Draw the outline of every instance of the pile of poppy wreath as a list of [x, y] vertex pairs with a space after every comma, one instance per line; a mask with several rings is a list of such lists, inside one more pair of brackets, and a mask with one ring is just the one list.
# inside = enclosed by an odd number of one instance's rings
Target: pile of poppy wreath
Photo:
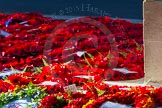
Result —
[[[105, 80], [110, 80], [114, 81], [136, 79], [144, 77], [144, 64], [143, 57], [144, 59], [143, 48], [143, 27], [142, 23], [134, 23], [121, 19], [113, 19], [107, 16], [101, 17], [86, 17], [67, 20], [54, 19], [49, 17], [46, 17], [38, 13], [24, 13], [4, 14], [0, 13], [0, 69], [2, 74], [11, 69], [13, 73], [0, 77], [0, 107], [1, 107], [15, 100], [26, 99], [35, 105], [39, 108], [98, 108], [107, 101], [109, 101], [127, 105], [138, 108], [152, 108], [162, 105], [162, 88], [156, 88], [152, 86], [143, 86], [145, 87], [138, 86], [134, 87], [126, 86], [113, 86], [105, 84]], [[66, 90], [65, 89], [68, 85], [72, 85], [75, 84], [74, 91], [70, 89]], [[48, 84], [44, 84], [44, 82], [48, 82]], [[19, 72], [15, 71], [19, 69]], [[28, 107], [32, 107], [30, 104]]]
[[[40, 67], [42, 64], [42, 58], [51, 63], [63, 63], [73, 61], [69, 64], [75, 65], [75, 67], [82, 68], [83, 73], [88, 71], [95, 75], [99, 74], [107, 80], [125, 80], [142, 78], [144, 76], [143, 45], [143, 35], [142, 30], [143, 25], [140, 23], [135, 24], [125, 20], [119, 19], [113, 19], [107, 16], [94, 18], [92, 17], [86, 17], [67, 20], [61, 20], [53, 19], [49, 17], [45, 17], [38, 13], [26, 13], [24, 14], [17, 13], [13, 14], [0, 14], [0, 37], [1, 35], [0, 44], [0, 70], [8, 69], [12, 67], [16, 69], [21, 70], [27, 66], [33, 72], [33, 67]], [[113, 68], [117, 68], [129, 70], [127, 73], [123, 73], [118, 70]], [[82, 56], [78, 56], [78, 52], [82, 52]], [[4, 35], [2, 31], [7, 33]]]
[[[72, 83], [76, 85], [76, 90], [71, 90], [69, 89], [67, 90], [64, 88], [70, 85], [65, 83], [64, 82], [60, 77], [56, 78], [52, 77], [51, 72], [56, 73], [53, 71], [55, 71], [48, 66], [44, 66], [42, 71], [36, 73], [24, 72], [22, 71], [21, 73], [13, 74], [8, 77], [7, 77], [2, 80], [0, 80], [0, 104], [1, 108], [6, 108], [6, 107], [1, 107], [5, 105], [15, 100], [28, 99], [29, 102], [34, 103], [35, 107], [28, 105], [29, 108], [36, 108], [34, 107], [42, 108], [100, 108], [100, 106], [104, 103], [108, 101], [112, 102], [119, 103], [122, 105], [128, 105], [129, 107], [142, 108], [154, 108], [162, 105], [162, 87], [158, 88], [151, 86], [125, 86], [109, 85], [105, 84], [104, 80], [101, 80], [97, 81], [91, 78], [85, 79], [80, 78], [77, 80], [72, 79]], [[52, 85], [48, 84], [43, 84], [40, 82], [45, 82], [43, 81], [55, 82], [59, 82]], [[109, 105], [106, 107], [110, 107]]]

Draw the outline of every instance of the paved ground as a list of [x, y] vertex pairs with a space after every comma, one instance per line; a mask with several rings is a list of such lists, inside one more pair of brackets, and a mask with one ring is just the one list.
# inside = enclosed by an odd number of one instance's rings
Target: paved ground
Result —
[[[142, 79], [134, 80], [120, 81], [108, 81], [107, 84], [114, 85], [125, 85], [132, 86], [136, 86], [140, 85], [141, 86], [145, 86], [145, 84], [144, 78], [140, 78]], [[148, 82], [146, 85], [150, 86], [151, 85], [157, 87], [162, 87], [162, 83]]]

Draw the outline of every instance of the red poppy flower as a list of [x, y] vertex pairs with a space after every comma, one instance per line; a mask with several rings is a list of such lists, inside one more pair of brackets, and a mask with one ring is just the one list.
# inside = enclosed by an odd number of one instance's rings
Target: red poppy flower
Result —
[[41, 102], [40, 106], [37, 108], [51, 108], [52, 106], [56, 106], [58, 103], [58, 101], [56, 97], [52, 95], [51, 95], [44, 97]]
[[29, 84], [30, 80], [25, 78], [20, 74], [14, 74], [10, 75], [7, 79], [14, 85], [19, 85], [20, 86]]
[[14, 86], [12, 86], [12, 85], [8, 83], [3, 81], [4, 80], [0, 80], [0, 93], [4, 92], [8, 92], [9, 90], [14, 91]]

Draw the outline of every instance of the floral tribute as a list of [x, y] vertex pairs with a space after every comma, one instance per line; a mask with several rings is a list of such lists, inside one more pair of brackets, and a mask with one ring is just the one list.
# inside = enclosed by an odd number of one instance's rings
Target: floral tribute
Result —
[[[43, 66], [43, 68], [41, 72], [34, 73], [28, 72], [22, 72], [18, 74], [13, 74], [1, 80], [0, 87], [0, 96], [1, 100], [0, 101], [0, 105], [1, 107], [6, 104], [13, 101], [13, 100], [17, 100], [25, 98], [27, 98], [32, 102], [36, 104], [38, 108], [93, 108], [99, 108], [104, 102], [109, 101], [126, 105], [137, 108], [153, 108], [156, 106], [161, 106], [162, 104], [162, 87], [158, 88], [151, 86], [126, 86], [108, 85], [104, 83], [104, 80], [97, 80], [89, 78], [90, 79], [80, 80], [80, 81], [72, 77], [71, 76], [72, 80], [67, 80], [60, 77], [56, 78], [52, 77], [51, 73], [52, 74], [56, 74], [55, 73], [53, 69], [52, 71], [50, 66]], [[65, 90], [64, 87], [71, 83], [75, 83], [77, 88], [77, 91], [73, 92]], [[42, 84], [40, 83], [45, 81], [58, 82], [57, 84], [53, 85], [40, 85]], [[47, 70], [47, 68], [49, 69], [51, 70]]]
[[[79, 18], [72, 20], [63, 20], [46, 17], [38, 13], [24, 13], [4, 14], [0, 13], [0, 67], [1, 75], [5, 73], [4, 70], [12, 68], [11, 69], [13, 73], [9, 75], [2, 76], [0, 82], [0, 108], [15, 100], [26, 99], [30, 102], [35, 104], [36, 107], [41, 108], [98, 108], [105, 102], [109, 101], [126, 105], [137, 108], [152, 108], [162, 105], [162, 87], [158, 88], [151, 86], [147, 86], [141, 87], [109, 85], [105, 84], [105, 80], [110, 80], [114, 81], [136, 79], [144, 77], [144, 64], [143, 57], [144, 59], [143, 48], [143, 25], [140, 23], [134, 23], [121, 19], [113, 19], [107, 16], [101, 17], [91, 17]], [[76, 84], [76, 90], [73, 91], [69, 89], [65, 90], [66, 86]], [[53, 84], [44, 84], [44, 82], [56, 82]], [[15, 69], [21, 71], [17, 73]], [[27, 105], [29, 108], [33, 106]], [[92, 20], [86, 20], [87, 18]]]
[[[26, 13], [24, 14], [17, 13], [13, 14], [0, 14], [0, 63], [0, 70], [4, 70], [6, 68], [10, 68], [11, 66], [16, 69], [21, 70], [27, 66], [30, 67], [32, 72], [33, 67], [38, 67], [42, 65], [42, 58], [51, 63], [63, 63], [72, 60], [71, 65], [75, 63], [75, 67], [83, 68], [85, 72], [89, 71], [93, 74], [98, 74], [108, 80], [125, 80], [142, 78], [144, 76], [143, 45], [143, 33], [142, 27], [144, 26], [140, 23], [135, 24], [125, 20], [119, 19], [113, 19], [107, 16], [94, 18], [92, 17], [88, 17], [75, 19], [71, 21], [61, 20], [53, 19], [49, 17], [45, 17], [38, 13]], [[123, 73], [118, 70], [114, 70], [114, 68], [123, 68], [134, 72], [127, 73]], [[87, 52], [79, 56], [76, 54], [79, 52]], [[88, 23], [87, 18], [91, 19]]]

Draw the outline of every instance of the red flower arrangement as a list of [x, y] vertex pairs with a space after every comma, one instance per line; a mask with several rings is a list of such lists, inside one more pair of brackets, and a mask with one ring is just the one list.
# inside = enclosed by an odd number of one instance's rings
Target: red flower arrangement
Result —
[[[3, 62], [3, 66], [0, 68], [9, 68], [11, 64], [14, 68], [21, 69], [27, 65], [40, 66], [43, 52], [47, 54], [45, 58], [50, 61], [55, 63], [56, 62], [63, 62], [69, 59], [74, 56], [74, 62], [86, 64], [82, 59], [84, 58], [76, 55], [70, 55], [71, 51], [69, 50], [64, 53], [64, 48], [63, 48], [65, 44], [69, 43], [67, 47], [72, 47], [74, 44], [70, 39], [75, 37], [77, 40], [77, 36], [84, 34], [95, 36], [97, 40], [98, 47], [94, 46], [94, 40], [90, 38], [80, 39], [75, 45], [74, 53], [78, 51], [86, 51], [94, 56], [94, 62], [88, 57], [86, 56], [91, 65], [96, 65], [100, 68], [108, 68], [119, 67], [123, 68], [124, 67], [130, 70], [137, 71], [139, 75], [135, 75], [136, 77], [133, 77], [134, 75], [130, 75], [126, 76], [131, 78], [120, 78], [121, 80], [130, 79], [134, 79], [140, 78], [144, 76], [143, 67], [143, 51], [139, 51], [142, 46], [142, 39], [143, 41], [142, 32], [142, 24], [134, 24], [128, 21], [118, 19], [114, 20], [108, 17], [101, 17], [95, 18], [89, 17], [89, 18], [105, 25], [111, 32], [110, 36], [105, 36], [102, 31], [93, 26], [91, 26], [85, 23], [74, 23], [63, 28], [56, 30], [56, 36], [54, 37], [52, 32], [55, 27], [64, 22], [64, 20], [53, 20], [52, 18], [48, 18], [36, 13], [28, 13], [24, 14], [17, 13], [9, 15], [1, 14], [2, 18], [0, 21], [0, 25], [1, 23], [0, 29], [10, 33], [11, 35], [2, 39], [0, 44], [1, 50], [4, 54], [0, 58], [1, 62]], [[104, 57], [107, 52], [111, 51], [111, 52], [114, 57], [110, 59], [100, 58], [98, 55], [97, 51], [101, 53]], [[115, 78], [107, 79], [110, 80], [120, 80]], [[48, 42], [52, 45], [49, 49], [48, 47]], [[83, 19], [77, 19], [84, 22], [84, 17]], [[5, 26], [7, 21], [9, 21], [8, 25]], [[134, 68], [134, 65], [139, 66]], [[51, 50], [50, 52], [47, 50]], [[63, 53], [66, 55], [62, 55]], [[116, 56], [119, 55], [120, 57]]]
[[[130, 105], [133, 107], [138, 108], [155, 108], [153, 107], [158, 106], [161, 104], [157, 97], [158, 96], [158, 92], [155, 91], [157, 91], [161, 89], [162, 88], [157, 88], [149, 86], [145, 87], [141, 87], [139, 86], [135, 87], [121, 86], [108, 86], [101, 82], [94, 83], [90, 82], [92, 83], [84, 83], [86, 84], [83, 87], [85, 91], [86, 89], [86, 93], [78, 92], [69, 94], [65, 92], [54, 94], [56, 97], [60, 97], [61, 96], [63, 100], [62, 101], [64, 105], [64, 107], [62, 108], [73, 108], [71, 107], [80, 108], [99, 108], [104, 102], [109, 101], [116, 102], [121, 104]], [[44, 102], [44, 100], [41, 101]], [[41, 103], [40, 107], [42, 105]], [[102, 86], [97, 86], [100, 85]], [[67, 101], [68, 103], [65, 102]], [[70, 100], [72, 101], [69, 101]]]

